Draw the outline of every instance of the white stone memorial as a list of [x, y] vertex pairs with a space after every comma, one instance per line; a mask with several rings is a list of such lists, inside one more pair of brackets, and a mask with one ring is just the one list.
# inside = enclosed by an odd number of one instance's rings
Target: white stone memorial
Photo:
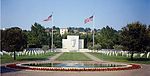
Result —
[[84, 39], [79, 39], [79, 36], [75, 35], [69, 35], [68, 34], [67, 39], [62, 39], [62, 48], [65, 49], [69, 50], [69, 52], [78, 52], [80, 50], [78, 49], [83, 49], [84, 47]]

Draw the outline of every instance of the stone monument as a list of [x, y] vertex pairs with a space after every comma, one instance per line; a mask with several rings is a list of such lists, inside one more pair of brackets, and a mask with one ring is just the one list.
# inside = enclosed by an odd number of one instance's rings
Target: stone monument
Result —
[[78, 49], [83, 49], [84, 47], [84, 39], [79, 39], [79, 36], [77, 35], [67, 35], [67, 39], [62, 39], [62, 48], [65, 49], [69, 50], [69, 52], [78, 52], [80, 50]]

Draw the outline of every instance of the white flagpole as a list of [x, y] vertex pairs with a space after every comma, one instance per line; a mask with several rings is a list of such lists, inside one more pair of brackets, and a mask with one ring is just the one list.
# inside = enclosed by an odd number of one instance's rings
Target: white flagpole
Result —
[[52, 13], [52, 34], [51, 45], [51, 51], [53, 51], [53, 11]]
[[93, 25], [93, 51], [94, 49], [94, 27], [95, 23], [94, 22], [94, 18], [95, 16], [93, 14], [93, 23], [92, 21]]

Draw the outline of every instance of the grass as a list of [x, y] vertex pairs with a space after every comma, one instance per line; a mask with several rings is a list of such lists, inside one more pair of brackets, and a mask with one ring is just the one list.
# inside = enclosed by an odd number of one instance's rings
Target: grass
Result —
[[41, 60], [45, 60], [49, 58], [47, 57], [53, 56], [57, 53], [55, 52], [48, 52], [50, 53], [36, 55], [28, 55], [16, 56], [16, 60], [13, 60], [13, 57], [10, 56], [5, 54], [2, 56], [1, 57], [1, 62], [2, 64], [7, 63], [19, 61], [30, 61]]
[[59, 57], [55, 60], [64, 61], [91, 61], [91, 59], [86, 56], [82, 53], [76, 52], [66, 52], [64, 53]]
[[107, 61], [119, 62], [132, 63], [146, 64], [150, 64], [150, 58], [143, 58], [135, 57], [133, 61], [131, 61], [130, 57], [120, 56], [108, 56], [104, 54], [100, 53], [89, 53], [92, 55], [102, 60]]

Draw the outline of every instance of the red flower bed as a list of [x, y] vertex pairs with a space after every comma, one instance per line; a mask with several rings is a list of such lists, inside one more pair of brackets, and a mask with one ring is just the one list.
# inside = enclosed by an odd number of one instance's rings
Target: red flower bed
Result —
[[121, 67], [117, 67], [105, 68], [66, 68], [52, 67], [37, 67], [23, 66], [19, 66], [16, 64], [10, 64], [5, 67], [7, 67], [19, 69], [32, 70], [38, 70], [51, 71], [112, 71], [125, 70], [137, 69], [141, 68], [141, 66], [137, 64], [129, 64], [130, 66]]

